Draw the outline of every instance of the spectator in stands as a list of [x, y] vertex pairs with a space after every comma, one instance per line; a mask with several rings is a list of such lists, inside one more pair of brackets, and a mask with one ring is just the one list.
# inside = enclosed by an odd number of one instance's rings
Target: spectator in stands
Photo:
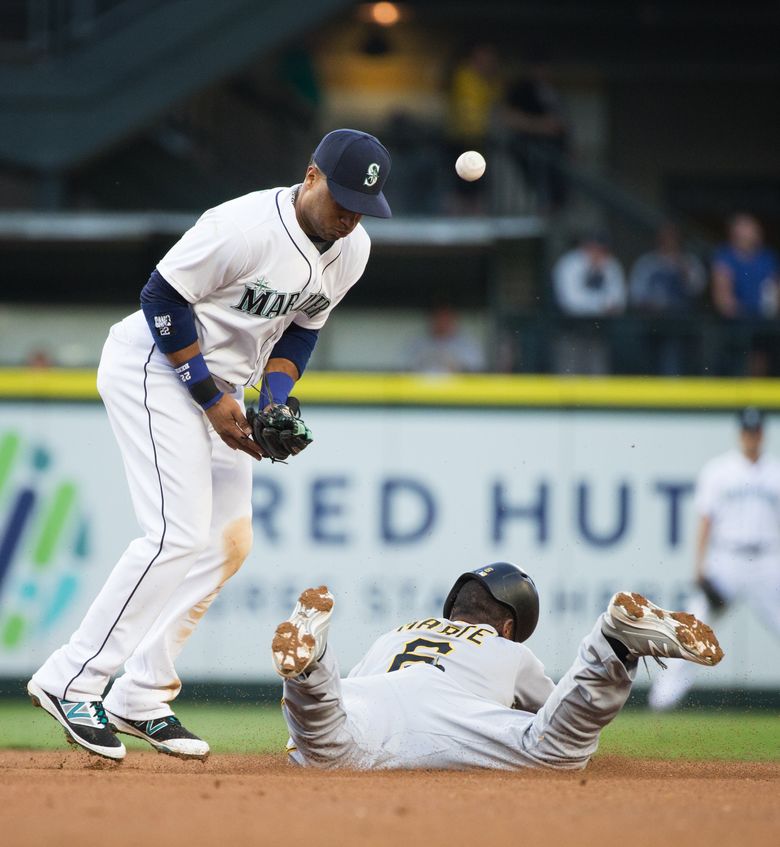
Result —
[[[449, 153], [453, 166], [458, 154], [473, 148], [489, 158], [488, 148], [491, 142], [491, 129], [495, 110], [503, 95], [503, 87], [498, 56], [494, 47], [490, 43], [479, 42], [471, 45], [462, 60], [456, 64], [449, 83], [448, 100], [448, 127]], [[486, 179], [481, 179], [471, 183], [455, 178], [452, 170], [456, 191], [455, 212], [484, 213], [485, 208]]]
[[[554, 265], [552, 273], [554, 293], [558, 306], [565, 315], [578, 318], [601, 317], [620, 314], [625, 310], [626, 302], [625, 274], [619, 261], [611, 251], [609, 239], [604, 232], [597, 232], [584, 237], [579, 246], [562, 255]], [[560, 373], [602, 374], [610, 371], [609, 348], [605, 342], [603, 328], [583, 322], [563, 332], [556, 341], [555, 368]]]
[[560, 96], [552, 83], [551, 68], [547, 55], [537, 51], [533, 57], [527, 74], [515, 80], [508, 88], [502, 113], [503, 128], [509, 133], [509, 151], [522, 168], [527, 184], [534, 194], [539, 212], [554, 212], [565, 204], [567, 188], [566, 178], [560, 166], [564, 163], [568, 152], [568, 131]]
[[717, 249], [713, 258], [713, 298], [716, 309], [726, 318], [752, 317], [772, 317], [778, 312], [778, 259], [774, 252], [763, 246], [763, 229], [755, 217], [746, 213], [740, 213], [733, 216], [728, 223], [728, 242]]
[[460, 328], [457, 314], [448, 304], [434, 307], [430, 314], [426, 335], [410, 343], [408, 355], [409, 370], [425, 373], [445, 373], [476, 372], [485, 370], [485, 357], [483, 349], [472, 336]]
[[688, 312], [705, 288], [706, 276], [704, 265], [694, 254], [683, 251], [679, 229], [672, 223], [666, 222], [657, 231], [657, 244], [656, 249], [641, 256], [634, 264], [630, 274], [629, 291], [630, 304], [635, 309], [655, 314]]
[[553, 269], [553, 284], [558, 305], [565, 314], [575, 316], [602, 316], [622, 313], [626, 305], [625, 275], [619, 260], [612, 254], [608, 236], [602, 232], [595, 232], [584, 237], [579, 246], [569, 251], [559, 258]]
[[[752, 215], [743, 212], [735, 215], [728, 221], [728, 242], [717, 249], [714, 255], [712, 267], [713, 301], [716, 309], [724, 318], [753, 320], [777, 316], [780, 297], [780, 280], [777, 255], [763, 245], [763, 230], [758, 220]], [[746, 371], [751, 376], [760, 377], [769, 375], [774, 344], [772, 337], [764, 338], [759, 335], [750, 337]]]
[[666, 222], [658, 229], [656, 249], [641, 256], [631, 270], [629, 285], [629, 300], [633, 309], [652, 315], [667, 318], [666, 322], [652, 322], [641, 335], [645, 360], [650, 361], [653, 372], [669, 376], [678, 375], [685, 370], [686, 352], [692, 340], [685, 326], [668, 319], [689, 314], [706, 285], [706, 272], [703, 264], [694, 254], [683, 251], [679, 229], [672, 222]]

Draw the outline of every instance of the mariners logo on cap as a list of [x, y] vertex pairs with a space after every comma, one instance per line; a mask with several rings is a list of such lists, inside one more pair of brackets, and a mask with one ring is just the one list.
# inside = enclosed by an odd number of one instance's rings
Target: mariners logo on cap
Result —
[[375, 185], [379, 177], [380, 165], [376, 163], [371, 163], [368, 168], [366, 176], [363, 185], [370, 187]]
[[384, 218], [391, 218], [391, 211], [382, 189], [391, 169], [391, 159], [387, 150], [374, 136], [353, 129], [339, 129], [328, 133], [321, 141], [315, 150], [312, 159], [321, 172], [326, 176], [328, 188], [334, 200], [345, 209], [358, 214]]

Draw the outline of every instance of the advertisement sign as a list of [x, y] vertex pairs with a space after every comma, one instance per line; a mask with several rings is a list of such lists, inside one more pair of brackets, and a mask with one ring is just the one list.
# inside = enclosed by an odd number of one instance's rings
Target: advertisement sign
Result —
[[[316, 442], [288, 464], [257, 463], [254, 481], [254, 548], [244, 567], [227, 585], [182, 653], [178, 668], [184, 680], [258, 680], [272, 677], [269, 646], [274, 626], [288, 615], [301, 588], [327, 583], [338, 599], [330, 639], [345, 672], [379, 634], [402, 623], [439, 612], [448, 587], [461, 572], [493, 561], [509, 560], [525, 566], [538, 585], [542, 603], [541, 623], [529, 643], [555, 679], [567, 669], [579, 642], [616, 589], [639, 590], [663, 606], [684, 607], [691, 588], [695, 523], [693, 491], [697, 473], [707, 459], [735, 446], [737, 431], [732, 413], [606, 411], [341, 408], [309, 406], [306, 415]], [[126, 545], [138, 534], [118, 451], [102, 407], [96, 404], [42, 404], [0, 403], [0, 676], [26, 676], [69, 636]], [[729, 612], [717, 629], [727, 657], [718, 668], [702, 671], [697, 683], [703, 686], [773, 687], [779, 684], [778, 643], [749, 610], [739, 606]], [[780, 432], [772, 421], [767, 430], [768, 448], [780, 449]]]

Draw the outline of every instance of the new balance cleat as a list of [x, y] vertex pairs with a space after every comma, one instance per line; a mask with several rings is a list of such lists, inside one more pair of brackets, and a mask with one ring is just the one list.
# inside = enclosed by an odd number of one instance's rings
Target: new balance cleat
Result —
[[657, 606], [640, 594], [628, 592], [618, 592], [610, 601], [602, 628], [604, 635], [623, 643], [632, 657], [649, 656], [657, 659], [678, 658], [704, 665], [713, 666], [720, 662], [724, 654], [712, 629], [690, 613], [667, 611]]
[[158, 752], [184, 759], [196, 759], [203, 760], [208, 757], [210, 750], [208, 743], [185, 728], [175, 715], [145, 720], [133, 720], [108, 712], [109, 717], [117, 732], [140, 738], [154, 747]]
[[323, 655], [327, 642], [327, 634], [334, 605], [334, 598], [325, 586], [308, 589], [302, 593], [291, 617], [277, 627], [272, 643], [272, 653], [274, 665], [278, 674], [285, 678], [293, 678], [302, 674]]
[[126, 754], [126, 749], [114, 731], [101, 701], [74, 701], [60, 698], [45, 691], [31, 679], [27, 686], [27, 691], [34, 706], [40, 707], [61, 724], [65, 731], [67, 740], [71, 743], [80, 746], [93, 754], [116, 760], [122, 760]]

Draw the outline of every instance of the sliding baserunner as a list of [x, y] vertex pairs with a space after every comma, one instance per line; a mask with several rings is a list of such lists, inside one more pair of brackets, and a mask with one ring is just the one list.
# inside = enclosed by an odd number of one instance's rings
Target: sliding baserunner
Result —
[[290, 734], [288, 749], [291, 760], [303, 766], [372, 769], [476, 767], [506, 769], [533, 767], [576, 769], [584, 767], [597, 749], [600, 732], [619, 713], [630, 692], [639, 657], [648, 656], [716, 665], [724, 655], [712, 630], [689, 613], [664, 611], [637, 593], [617, 592], [589, 634], [584, 637], [572, 667], [555, 686], [545, 674], [541, 663], [523, 643], [537, 627], [539, 598], [533, 580], [519, 567], [502, 561], [459, 576], [448, 596], [441, 616], [405, 623], [379, 638], [345, 680], [340, 678], [336, 658], [326, 639], [335, 600], [325, 587], [304, 590], [292, 616], [278, 626], [271, 646], [275, 668], [285, 679], [283, 709]]

